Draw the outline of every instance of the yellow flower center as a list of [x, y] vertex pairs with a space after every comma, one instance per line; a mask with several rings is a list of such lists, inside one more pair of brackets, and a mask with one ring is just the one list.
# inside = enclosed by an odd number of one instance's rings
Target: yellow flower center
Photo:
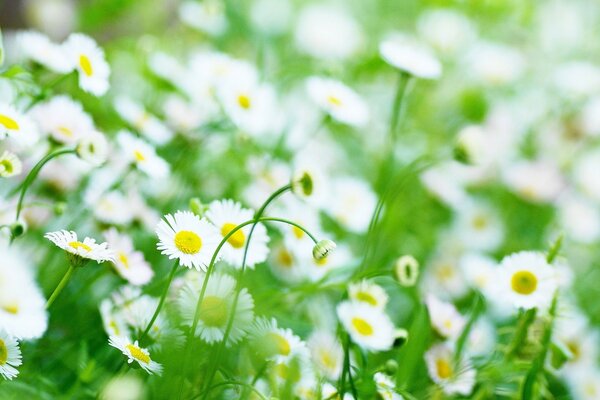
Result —
[[519, 271], [512, 276], [511, 282], [512, 290], [522, 295], [529, 295], [535, 291], [537, 287], [538, 281], [536, 276], [532, 273], [528, 271]]
[[142, 162], [146, 160], [146, 158], [142, 152], [138, 150], [135, 150], [134, 152], [134, 156], [137, 162]]
[[313, 258], [314, 261], [316, 266], [318, 267], [322, 267], [327, 265], [328, 261], [328, 257], [324, 257], [320, 259], [317, 259]]
[[323, 349], [320, 353], [320, 358], [323, 365], [324, 366], [329, 369], [334, 369], [337, 367], [337, 363], [335, 358], [328, 351], [324, 350]]
[[4, 172], [10, 174], [13, 172], [14, 168], [14, 167], [11, 161], [6, 159], [2, 160], [0, 160], [0, 172]]
[[352, 325], [356, 331], [360, 334], [364, 336], [368, 336], [372, 335], [374, 331], [372, 326], [365, 320], [361, 318], [355, 317], [351, 320], [352, 324]]
[[0, 366], [2, 366], [6, 364], [8, 359], [8, 351], [7, 347], [5, 343], [1, 338], [0, 341]]
[[477, 230], [481, 230], [485, 229], [488, 225], [488, 221], [485, 215], [478, 215], [473, 218], [472, 223], [473, 227]]
[[436, 367], [438, 376], [442, 379], [447, 379], [451, 376], [453, 371], [452, 368], [451, 364], [445, 359], [438, 359], [436, 362]]
[[74, 134], [73, 134], [72, 130], [64, 126], [61, 126], [57, 128], [58, 131], [64, 135], [68, 137], [73, 137]]
[[14, 130], [18, 130], [19, 128], [19, 124], [13, 119], [6, 115], [0, 114], [0, 125], [2, 125], [7, 129]]
[[333, 105], [338, 107], [342, 105], [342, 101], [339, 98], [339, 97], [333, 95], [329, 95], [327, 99], [329, 103]]
[[129, 260], [126, 254], [122, 252], [119, 252], [118, 254], [118, 258], [125, 268], [128, 269], [129, 267]]
[[305, 233], [303, 230], [295, 226], [293, 226], [292, 229], [292, 231], [294, 235], [297, 239], [301, 239], [304, 237]]
[[369, 293], [367, 292], [361, 291], [357, 293], [356, 294], [356, 299], [362, 302], [365, 302], [375, 306], [378, 304], [377, 300]]
[[[245, 236], [242, 230], [240, 228], [227, 239], [228, 243], [233, 247], [237, 249], [242, 248], [245, 243]], [[230, 223], [226, 223], [222, 226], [221, 233], [224, 236], [228, 235], [237, 225]]]
[[5, 304], [1, 306], [0, 307], [1, 309], [8, 313], [15, 315], [19, 312], [19, 307], [17, 303], [16, 302], [14, 303]]
[[74, 241], [68, 243], [69, 246], [76, 250], [81, 249], [79, 248], [86, 250], [84, 251], [89, 252], [93, 249], [91, 247], [79, 241]]
[[283, 267], [287, 268], [291, 268], [293, 265], [293, 260], [292, 256], [289, 251], [286, 250], [286, 249], [282, 249], [278, 252], [277, 256], [277, 260], [279, 264]]
[[291, 351], [291, 347], [287, 339], [275, 332], [270, 332], [272, 333], [268, 333], [265, 341], [272, 346], [273, 351], [281, 355], [285, 356], [289, 355]]
[[238, 104], [244, 109], [248, 110], [251, 106], [251, 100], [248, 95], [242, 94], [238, 96]]
[[199, 252], [202, 246], [202, 240], [195, 232], [183, 230], [178, 232], [175, 236], [174, 241], [177, 248], [182, 252], [186, 254], [195, 254]]
[[81, 54], [79, 59], [79, 63], [82, 71], [83, 71], [85, 75], [90, 76], [93, 74], [93, 71], [91, 63], [89, 59], [86, 55], [82, 54]]
[[227, 306], [225, 300], [216, 296], [206, 296], [203, 300], [200, 309], [200, 317], [205, 324], [210, 327], [220, 327], [225, 325], [227, 321]]
[[138, 347], [132, 344], [128, 344], [127, 346], [126, 344], [126, 349], [130, 352], [131, 356], [137, 360], [142, 362], [145, 364], [147, 364], [151, 362], [151, 358]]

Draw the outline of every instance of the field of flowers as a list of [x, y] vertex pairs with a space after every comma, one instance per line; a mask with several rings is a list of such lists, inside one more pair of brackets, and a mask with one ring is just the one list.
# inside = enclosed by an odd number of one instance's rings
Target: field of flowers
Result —
[[0, 2], [0, 397], [6, 399], [282, 399], [394, 399], [600, 399], [600, 3], [596, 0], [313, 0], [72, 0], [16, 1]]

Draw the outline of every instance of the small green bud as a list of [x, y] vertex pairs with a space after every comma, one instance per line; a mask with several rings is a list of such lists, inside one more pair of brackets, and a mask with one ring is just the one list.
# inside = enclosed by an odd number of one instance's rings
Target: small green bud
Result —
[[313, 248], [312, 254], [315, 260], [322, 260], [328, 256], [336, 247], [335, 242], [325, 239], [318, 242]]
[[208, 208], [208, 206], [204, 205], [200, 199], [198, 198], [191, 198], [189, 202], [189, 207], [192, 212], [196, 215], [201, 218], [203, 217]]
[[394, 339], [393, 346], [397, 348], [402, 347], [408, 340], [408, 331], [404, 329], [400, 328], [399, 328], [394, 331]]
[[55, 215], [59, 216], [64, 214], [67, 208], [67, 204], [64, 202], [56, 202], [53, 207], [53, 211]]
[[394, 267], [397, 280], [398, 280], [401, 285], [407, 287], [411, 287], [415, 285], [418, 279], [419, 273], [419, 263], [413, 256], [409, 255], [404, 255], [397, 260]]
[[387, 375], [394, 376], [396, 373], [398, 369], [398, 364], [396, 360], [390, 359], [385, 363], [385, 365], [384, 370]]
[[309, 197], [313, 194], [314, 188], [314, 181], [313, 177], [309, 171], [305, 170], [300, 170], [292, 180], [292, 192], [302, 197]]
[[10, 227], [11, 235], [13, 239], [21, 236], [26, 232], [27, 228], [25, 222], [16, 222], [10, 225]]

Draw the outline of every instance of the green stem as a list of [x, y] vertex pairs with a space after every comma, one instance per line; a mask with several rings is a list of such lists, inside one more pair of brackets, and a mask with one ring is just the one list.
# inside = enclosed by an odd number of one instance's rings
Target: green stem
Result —
[[471, 315], [468, 321], [460, 335], [456, 343], [456, 349], [454, 357], [455, 362], [459, 362], [463, 350], [473, 326], [478, 317], [480, 312], [481, 296], [479, 293], [475, 293], [475, 297], [471, 309]]
[[529, 327], [535, 319], [536, 313], [536, 308], [532, 308], [523, 312], [519, 319], [518, 326], [512, 341], [509, 347], [507, 354], [507, 359], [512, 359], [517, 353], [526, 339]]
[[140, 336], [138, 340], [141, 342], [146, 336], [150, 330], [157, 318], [163, 306], [169, 290], [171, 284], [176, 271], [179, 264], [179, 259], [174, 264], [170, 273], [168, 279], [167, 283], [159, 301], [159, 303], [152, 317], [147, 326], [143, 332]]
[[63, 277], [51, 295], [47, 302], [45, 306], [46, 309], [49, 309], [50, 307], [62, 291], [67, 284], [71, 277], [75, 269], [74, 265], [70, 264], [68, 269]]
[[22, 185], [16, 211], [16, 221], [18, 221], [21, 213], [26, 192], [28, 188], [33, 182], [37, 176], [44, 165], [52, 159], [64, 154], [76, 153], [76, 149], [68, 149], [64, 148], [55, 151], [48, 154], [43, 158], [34, 166], [25, 179]]
[[[400, 72], [398, 78], [397, 88], [392, 108], [389, 129], [389, 136], [392, 145], [395, 146], [397, 138], [397, 130], [400, 119], [402, 107], [403, 100], [405, 96], [406, 90], [411, 76], [404, 72]], [[390, 151], [394, 150], [393, 146]]]

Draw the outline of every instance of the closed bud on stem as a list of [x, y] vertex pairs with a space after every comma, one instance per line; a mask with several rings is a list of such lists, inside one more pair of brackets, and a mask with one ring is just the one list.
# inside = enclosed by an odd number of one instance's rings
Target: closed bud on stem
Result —
[[395, 360], [391, 359], [390, 359], [385, 363], [384, 370], [386, 374], [394, 377], [398, 369], [398, 364]]
[[404, 255], [397, 260], [395, 264], [395, 273], [397, 279], [401, 285], [407, 287], [411, 287], [415, 285], [418, 279], [419, 273], [419, 263], [413, 256], [409, 255]]
[[11, 235], [13, 239], [21, 236], [25, 233], [27, 229], [27, 225], [23, 222], [21, 221], [17, 221], [19, 222], [15, 222], [12, 224], [10, 226]]
[[302, 170], [292, 179], [292, 191], [296, 194], [302, 197], [309, 197], [312, 195], [314, 188], [314, 181], [312, 176], [309, 171]]
[[321, 260], [325, 258], [336, 248], [336, 244], [332, 240], [325, 239], [318, 242], [313, 248], [312, 254], [315, 260]]
[[189, 207], [192, 212], [200, 218], [202, 218], [207, 210], [209, 206], [204, 205], [200, 199], [198, 198], [191, 198], [189, 202]]
[[465, 164], [479, 164], [483, 157], [484, 137], [484, 133], [481, 127], [475, 126], [468, 126], [460, 131], [456, 140], [454, 147], [454, 158], [458, 161]]
[[408, 331], [404, 329], [400, 328], [399, 328], [394, 331], [394, 339], [393, 346], [397, 348], [401, 347], [407, 342], [408, 338]]
[[55, 215], [59, 216], [64, 214], [67, 208], [67, 204], [64, 202], [56, 202], [53, 207], [53, 211]]

